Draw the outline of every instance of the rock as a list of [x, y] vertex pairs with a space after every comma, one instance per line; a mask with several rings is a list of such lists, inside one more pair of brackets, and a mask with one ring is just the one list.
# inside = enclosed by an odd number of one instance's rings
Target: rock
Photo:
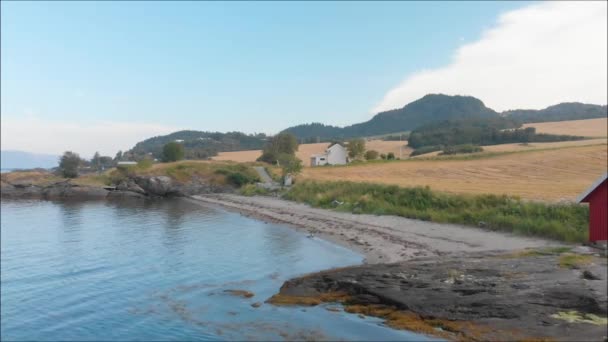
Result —
[[230, 294], [234, 296], [239, 296], [245, 298], [250, 298], [254, 296], [254, 293], [249, 291], [243, 290], [231, 289], [227, 289], [229, 290], [224, 290], [224, 292]]
[[147, 197], [143, 194], [135, 192], [129, 191], [125, 191], [117, 190], [115, 191], [110, 191], [107, 196], [108, 199], [132, 198], [144, 198]]
[[122, 191], [128, 191], [144, 195], [146, 195], [146, 191], [142, 188], [132, 179], [128, 179], [123, 181], [115, 187], [117, 188], [115, 189]]
[[341, 312], [342, 310], [340, 308], [336, 307], [326, 307], [327, 312], [328, 311], [335, 312]]
[[583, 279], [592, 280], [601, 280], [601, 278], [590, 271], [588, 270], [584, 270], [582, 273], [582, 277]]
[[154, 196], [166, 196], [171, 194], [175, 192], [175, 189], [173, 187], [173, 182], [171, 178], [166, 176], [152, 176], [146, 177], [142, 176], [134, 177], [134, 182], [142, 189], [148, 194]]
[[251, 306], [255, 308], [257, 308], [261, 306], [263, 304], [260, 302], [254, 302], [256, 303], [252, 303]]
[[49, 200], [78, 199], [78, 200], [95, 199], [105, 199], [109, 191], [99, 187], [83, 186], [73, 184], [69, 181], [60, 182], [49, 185], [42, 190], [42, 198]]

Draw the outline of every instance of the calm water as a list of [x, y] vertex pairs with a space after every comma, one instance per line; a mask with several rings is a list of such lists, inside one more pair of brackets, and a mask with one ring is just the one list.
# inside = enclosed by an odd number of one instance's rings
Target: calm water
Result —
[[[288, 308], [265, 305], [256, 309], [249, 305], [258, 301], [262, 302], [276, 292], [285, 279], [308, 272], [360, 263], [363, 257], [348, 250], [318, 239], [311, 239], [287, 227], [265, 223], [213, 208], [208, 208], [182, 200], [175, 201], [58, 203], [33, 201], [29, 202], [1, 201], [1, 340], [173, 340], [295, 339], [422, 340], [421, 336], [383, 327], [379, 320], [328, 311], [322, 306], [314, 308]], [[247, 299], [226, 295], [224, 289], [245, 289], [255, 293], [255, 297]]]

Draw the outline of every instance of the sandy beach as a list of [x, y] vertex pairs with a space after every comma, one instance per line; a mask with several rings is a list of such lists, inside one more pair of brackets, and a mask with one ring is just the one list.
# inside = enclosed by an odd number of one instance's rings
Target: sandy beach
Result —
[[230, 194], [208, 194], [191, 196], [194, 200], [215, 205], [266, 221], [283, 223], [313, 234], [315, 238], [320, 237], [357, 251], [365, 255], [365, 263], [388, 263], [408, 260], [414, 258], [439, 256], [451, 253], [495, 251], [503, 251], [554, 246], [561, 246], [560, 242], [537, 238], [523, 237], [510, 234], [451, 224], [441, 224], [387, 215], [380, 216], [364, 214], [357, 214], [313, 208], [306, 205], [271, 197], [257, 196], [249, 197]]

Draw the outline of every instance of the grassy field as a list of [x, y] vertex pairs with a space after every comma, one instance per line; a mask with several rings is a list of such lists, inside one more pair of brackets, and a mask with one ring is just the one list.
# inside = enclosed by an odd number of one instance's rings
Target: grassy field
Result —
[[408, 188], [367, 183], [302, 181], [297, 183], [292, 189], [285, 194], [286, 198], [318, 207], [356, 213], [366, 213], [380, 215], [397, 215], [417, 219], [443, 223], [454, 223], [480, 227], [485, 229], [500, 230], [525, 235], [541, 236], [569, 242], [583, 242], [587, 240], [588, 208], [577, 204], [552, 204], [524, 201], [506, 196], [490, 195], [459, 195], [434, 192], [428, 188], [418, 187]]
[[434, 190], [452, 193], [481, 194], [488, 193], [513, 195], [526, 199], [550, 201], [572, 201], [608, 168], [606, 139], [603, 144], [588, 146], [575, 146], [525, 152], [506, 153], [460, 159], [456, 158], [419, 160], [415, 159], [387, 162], [364, 163], [355, 165], [327, 167], [305, 168], [298, 179], [304, 180], [368, 182], [404, 186], [428, 186]]
[[[483, 152], [479, 152], [478, 154], [492, 154], [504, 152], [515, 152], [524, 151], [553, 149], [557, 148], [579, 146], [589, 146], [593, 145], [606, 144], [608, 140], [605, 138], [597, 138], [599, 139], [594, 139], [570, 141], [551, 142], [543, 143], [530, 143], [526, 144], [518, 143], [483, 146]], [[438, 156], [441, 151], [436, 151], [411, 157], [415, 159], [421, 159]]]
[[592, 137], [604, 137], [608, 136], [608, 118], [599, 118], [597, 119], [576, 120], [555, 122], [534, 123], [526, 124], [522, 127], [535, 127], [537, 132], [538, 133], [561, 134], [581, 136]]
[[[400, 147], [404, 145], [402, 153], [404, 157], [408, 156], [411, 153], [412, 149], [406, 146], [408, 142], [392, 141], [372, 140], [365, 143], [368, 150], [375, 150], [381, 153], [386, 153], [393, 152], [397, 158], [400, 154]], [[221, 161], [254, 162], [261, 154], [261, 150], [255, 150], [251, 151], [222, 152], [212, 159], [214, 160]], [[329, 143], [316, 143], [314, 144], [301, 144], [296, 154], [298, 158], [303, 161], [304, 166], [308, 167], [310, 164], [310, 156], [313, 154], [323, 153], [327, 147]]]

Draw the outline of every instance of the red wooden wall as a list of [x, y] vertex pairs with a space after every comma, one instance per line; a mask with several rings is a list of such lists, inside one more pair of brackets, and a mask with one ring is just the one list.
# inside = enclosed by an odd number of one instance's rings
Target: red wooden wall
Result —
[[604, 180], [592, 193], [587, 196], [589, 204], [590, 212], [589, 241], [593, 242], [598, 241], [604, 241], [608, 240], [608, 180]]

